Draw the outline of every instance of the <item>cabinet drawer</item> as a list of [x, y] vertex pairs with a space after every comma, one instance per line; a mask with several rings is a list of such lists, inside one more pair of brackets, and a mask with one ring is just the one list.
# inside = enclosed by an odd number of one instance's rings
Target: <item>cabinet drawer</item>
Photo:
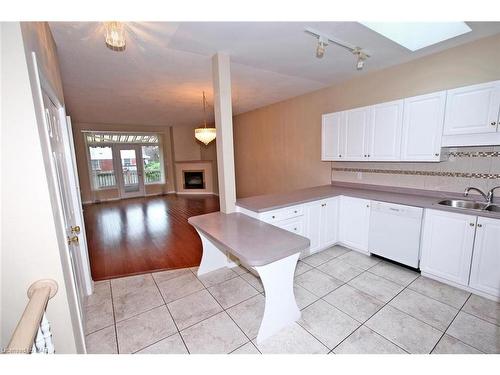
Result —
[[280, 221], [304, 215], [304, 211], [303, 206], [299, 205], [300, 206], [294, 206], [283, 208], [284, 209], [275, 210], [264, 213], [260, 216], [260, 220], [270, 223], [274, 223]]
[[305, 231], [305, 227], [304, 218], [302, 217], [295, 217], [297, 218], [293, 218], [285, 220], [283, 220], [272, 224], [278, 227], [299, 235], [304, 235]]

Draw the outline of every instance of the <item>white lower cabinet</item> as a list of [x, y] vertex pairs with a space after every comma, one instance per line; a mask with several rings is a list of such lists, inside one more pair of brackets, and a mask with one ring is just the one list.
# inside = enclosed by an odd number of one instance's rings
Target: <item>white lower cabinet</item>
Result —
[[305, 235], [309, 238], [311, 243], [310, 248], [310, 253], [316, 252], [334, 244], [338, 241], [339, 198], [332, 198], [313, 202], [312, 202], [305, 205], [305, 216], [306, 220]]
[[339, 211], [339, 242], [340, 242], [348, 247], [364, 252], [368, 252], [369, 221], [370, 213], [370, 201], [364, 199], [341, 196]]
[[471, 261], [474, 240], [476, 221], [476, 217], [474, 216], [452, 213], [444, 211], [432, 210], [426, 210], [424, 220], [420, 267], [422, 271], [464, 286], [468, 284], [469, 273]]
[[479, 217], [477, 221], [477, 227], [476, 232], [469, 285], [472, 288], [496, 296], [500, 296], [500, 220], [488, 218]]

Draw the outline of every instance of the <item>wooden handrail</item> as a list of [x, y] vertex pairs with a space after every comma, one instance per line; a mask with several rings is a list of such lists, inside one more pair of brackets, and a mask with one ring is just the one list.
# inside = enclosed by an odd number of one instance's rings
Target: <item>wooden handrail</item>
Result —
[[29, 301], [16, 327], [6, 350], [6, 353], [15, 354], [29, 354], [32, 350], [34, 341], [38, 332], [48, 301], [57, 293], [58, 285], [56, 281], [48, 279], [37, 281], [30, 286], [27, 293]]

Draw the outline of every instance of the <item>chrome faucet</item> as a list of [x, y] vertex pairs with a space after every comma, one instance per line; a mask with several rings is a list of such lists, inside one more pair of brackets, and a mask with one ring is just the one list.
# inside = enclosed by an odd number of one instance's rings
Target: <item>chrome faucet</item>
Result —
[[470, 190], [473, 190], [481, 194], [481, 195], [488, 203], [492, 203], [490, 201], [490, 192], [492, 196], [492, 192], [491, 191], [487, 194], [486, 194], [481, 190], [477, 188], [473, 187], [467, 187], [464, 192], [464, 197], [467, 197], [469, 194]]
[[500, 186], [496, 186], [489, 190], [489, 191], [487, 195], [488, 200], [488, 204], [492, 204], [494, 196], [494, 192], [495, 190], [500, 188]]

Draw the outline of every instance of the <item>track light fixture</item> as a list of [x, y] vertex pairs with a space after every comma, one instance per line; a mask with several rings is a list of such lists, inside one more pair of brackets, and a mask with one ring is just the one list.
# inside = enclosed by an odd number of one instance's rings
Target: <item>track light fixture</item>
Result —
[[324, 38], [321, 35], [318, 39], [318, 42], [316, 50], [316, 57], [319, 58], [323, 58], [326, 46], [328, 46], [328, 39]]
[[311, 28], [306, 28], [305, 32], [312, 35], [318, 39], [318, 43], [316, 49], [316, 58], [323, 58], [325, 51], [326, 47], [331, 43], [346, 49], [352, 53], [356, 58], [356, 70], [362, 70], [364, 66], [365, 62], [370, 56], [368, 52], [360, 47], [354, 46], [327, 35], [316, 30]]

